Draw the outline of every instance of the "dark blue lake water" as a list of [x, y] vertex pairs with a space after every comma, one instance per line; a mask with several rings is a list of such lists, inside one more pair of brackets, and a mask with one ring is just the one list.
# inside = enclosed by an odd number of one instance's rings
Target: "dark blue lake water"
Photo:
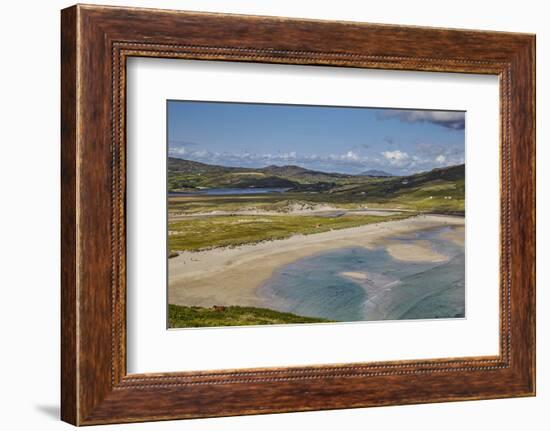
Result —
[[[412, 319], [457, 318], [465, 316], [465, 266], [464, 247], [438, 237], [442, 232], [452, 228], [439, 228], [396, 239], [400, 241], [427, 240], [435, 251], [449, 257], [447, 261], [437, 263], [423, 262], [419, 263], [397, 260], [391, 257], [384, 248], [368, 249], [361, 247], [343, 248], [302, 259], [276, 270], [271, 278], [260, 287], [262, 296], [267, 298], [271, 308], [307, 316], [321, 317], [339, 321], [389, 320]], [[341, 274], [345, 272], [358, 272], [366, 275], [363, 279], [353, 279]]]
[[213, 188], [209, 189], [204, 189], [199, 191], [185, 192], [170, 192], [168, 196], [185, 196], [208, 195], [246, 195], [263, 194], [278, 193], [282, 193], [288, 190], [288, 188]]

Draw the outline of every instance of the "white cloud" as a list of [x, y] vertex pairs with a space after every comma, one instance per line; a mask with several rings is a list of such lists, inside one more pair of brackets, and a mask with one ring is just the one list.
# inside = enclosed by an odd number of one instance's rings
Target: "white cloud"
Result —
[[344, 160], [345, 159], [356, 161], [360, 159], [359, 158], [358, 154], [352, 151], [348, 151], [344, 156]]
[[278, 154], [276, 157], [270, 154], [265, 155], [270, 157], [268, 158], [273, 158], [277, 159], [278, 158], [282, 160], [295, 160], [297, 156], [297, 152], [293, 151], [288, 153], [284, 153]]
[[368, 152], [352, 149], [330, 154], [301, 154], [296, 151], [266, 153], [257, 153], [248, 151], [236, 152], [217, 152], [185, 145], [171, 145], [169, 149], [170, 156], [212, 164], [241, 167], [256, 167], [272, 165], [297, 165], [310, 169], [331, 172], [359, 173], [371, 169], [378, 169], [404, 175], [428, 170], [438, 167], [464, 163], [464, 157], [459, 146], [453, 146], [418, 144], [412, 153], [397, 149], [380, 152]]
[[395, 150], [393, 151], [385, 151], [381, 153], [384, 157], [385, 159], [389, 161], [391, 165], [395, 165], [400, 166], [406, 163], [409, 159], [409, 155], [405, 152], [403, 152], [399, 150]]
[[169, 155], [172, 156], [178, 157], [185, 156], [188, 152], [185, 147], [170, 147], [169, 150]]
[[207, 150], [201, 149], [190, 148], [183, 145], [171, 145], [169, 149], [169, 155], [173, 157], [185, 158], [205, 163], [249, 167], [273, 164], [281, 165], [296, 164], [301, 166], [315, 168], [316, 164], [320, 168], [332, 167], [335, 168], [339, 166], [346, 170], [349, 168], [354, 169], [359, 171], [363, 169], [368, 160], [368, 157], [351, 150], [338, 154], [321, 155], [315, 154], [300, 154], [295, 151], [271, 153], [256, 153], [247, 151], [241, 152], [212, 152]]

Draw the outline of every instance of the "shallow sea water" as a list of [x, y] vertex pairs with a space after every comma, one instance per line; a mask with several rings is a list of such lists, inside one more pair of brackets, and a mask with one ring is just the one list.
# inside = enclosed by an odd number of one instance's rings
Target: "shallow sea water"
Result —
[[[449, 260], [442, 262], [406, 262], [392, 258], [383, 247], [368, 249], [361, 247], [350, 247], [317, 254], [294, 262], [278, 269], [259, 289], [259, 295], [265, 299], [265, 307], [306, 316], [319, 317], [340, 321], [362, 321], [449, 318], [460, 318], [465, 316], [465, 264], [464, 247], [445, 239], [440, 238], [440, 234], [453, 228], [445, 227], [415, 233], [411, 235], [391, 238], [403, 242], [422, 240], [428, 241], [434, 250], [446, 256]], [[358, 272], [365, 274], [365, 279], [353, 280], [341, 273]]]

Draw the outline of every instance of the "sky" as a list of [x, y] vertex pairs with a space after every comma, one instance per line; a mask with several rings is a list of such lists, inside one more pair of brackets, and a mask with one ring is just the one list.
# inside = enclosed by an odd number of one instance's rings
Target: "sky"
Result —
[[168, 101], [168, 156], [217, 165], [258, 168], [273, 165], [296, 165], [309, 169], [331, 172], [356, 174], [370, 170], [381, 170], [392, 174], [403, 175], [464, 163], [465, 133], [465, 113], [460, 111], [410, 110], [319, 106], [184, 101]]

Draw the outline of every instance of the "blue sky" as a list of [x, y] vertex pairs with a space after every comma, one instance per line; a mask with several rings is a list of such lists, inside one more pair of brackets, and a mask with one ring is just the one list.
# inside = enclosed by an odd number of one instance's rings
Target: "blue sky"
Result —
[[402, 175], [429, 170], [434, 168], [464, 163], [465, 113], [456, 111], [407, 110], [391, 109], [235, 103], [174, 101], [168, 101], [168, 143], [170, 156], [207, 163], [229, 166], [260, 167], [271, 165], [296, 165], [315, 170], [356, 174], [368, 170], [375, 169]]

